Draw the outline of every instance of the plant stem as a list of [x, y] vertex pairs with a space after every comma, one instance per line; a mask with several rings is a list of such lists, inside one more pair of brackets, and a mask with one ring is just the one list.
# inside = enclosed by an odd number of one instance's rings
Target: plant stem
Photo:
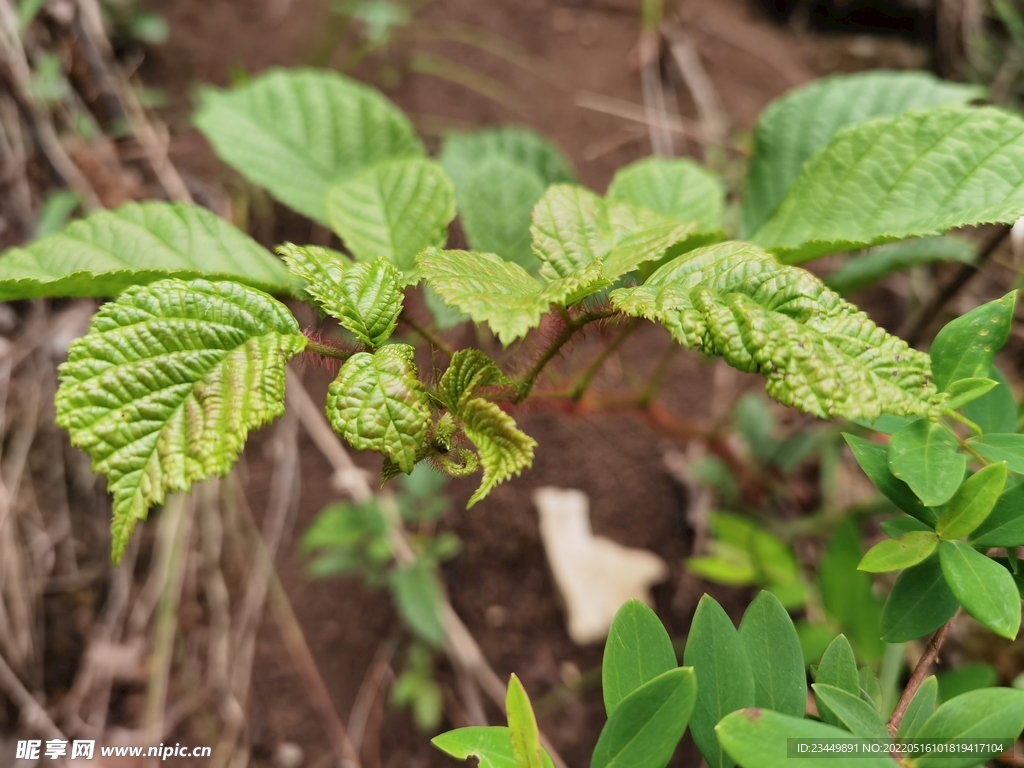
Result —
[[639, 321], [635, 321], [627, 326], [619, 335], [612, 340], [583, 372], [572, 386], [569, 395], [572, 400], [579, 400], [591, 385], [593, 378], [607, 360], [639, 325]]
[[518, 383], [519, 392], [514, 402], [519, 403], [526, 399], [530, 393], [540, 373], [559, 351], [572, 337], [575, 333], [589, 323], [610, 317], [616, 314], [615, 310], [608, 308], [585, 314], [574, 319], [566, 310], [560, 308], [560, 313], [566, 325], [551, 342], [534, 364], [523, 376]]
[[983, 434], [983, 430], [976, 423], [959, 413], [950, 409], [943, 409], [943, 415], [965, 425], [975, 433], [979, 435]]
[[309, 340], [306, 347], [307, 350], [321, 356], [344, 361], [351, 357], [355, 352], [325, 344], [323, 344]]
[[432, 330], [420, 324], [411, 317], [407, 312], [402, 312], [400, 319], [433, 346], [450, 358], [454, 356], [455, 352], [452, 347], [445, 342]]
[[929, 674], [930, 670], [950, 632], [953, 624], [962, 610], [958, 609], [952, 618], [947, 622], [934, 634], [925, 651], [913, 671], [907, 685], [899, 699], [887, 724], [890, 733], [894, 738], [914, 696]]

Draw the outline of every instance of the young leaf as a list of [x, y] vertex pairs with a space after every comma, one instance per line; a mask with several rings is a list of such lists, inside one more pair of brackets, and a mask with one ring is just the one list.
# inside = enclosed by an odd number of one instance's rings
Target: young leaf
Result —
[[327, 70], [293, 69], [271, 69], [240, 87], [227, 90], [205, 88], [200, 91], [200, 105], [193, 122], [212, 144], [217, 155], [253, 183], [266, 188], [277, 199], [297, 211], [321, 223], [326, 223], [324, 200], [330, 185], [384, 160], [423, 156], [423, 148], [407, 118], [376, 90]]
[[754, 680], [754, 702], [755, 706], [801, 717], [806, 707], [806, 677], [800, 640], [789, 614], [775, 596], [763, 590], [747, 608], [739, 626], [739, 639], [750, 665]]
[[908, 110], [968, 102], [985, 96], [984, 88], [942, 81], [925, 72], [899, 72], [876, 70], [848, 75], [837, 75], [820, 79], [786, 94], [769, 104], [759, 118], [754, 138], [754, 152], [743, 193], [742, 224], [743, 237], [747, 237], [767, 221], [782, 201], [804, 165], [843, 127], [858, 124], [877, 117], [894, 117]]
[[451, 132], [444, 135], [439, 159], [446, 172], [459, 190], [467, 176], [477, 166], [492, 157], [501, 157], [531, 170], [540, 176], [545, 186], [557, 183], [575, 181], [575, 176], [565, 155], [543, 135], [527, 128], [505, 126], [471, 132]]
[[884, 651], [878, 631], [882, 606], [873, 593], [870, 576], [856, 569], [863, 556], [859, 534], [849, 518], [838, 525], [820, 560], [818, 579], [823, 605], [827, 614], [837, 620], [843, 630], [850, 638], [860, 657], [871, 663], [880, 659]]
[[832, 714], [838, 719], [839, 723], [855, 736], [874, 739], [888, 739], [889, 735], [882, 717], [872, 705], [862, 699], [859, 694], [854, 694], [836, 687], [821, 683], [815, 683], [812, 687], [818, 702], [824, 702]]
[[824, 287], [820, 281], [805, 270], [781, 265], [765, 251], [745, 243], [729, 242], [689, 251], [656, 270], [642, 287], [616, 289], [610, 295], [614, 306], [626, 314], [649, 319], [663, 324], [680, 344], [721, 358], [741, 371], [762, 373], [767, 379], [767, 393], [781, 402], [822, 418], [842, 416], [875, 420], [884, 412], [925, 415], [936, 413], [941, 404], [930, 381], [930, 360], [877, 327], [861, 312]]
[[964, 481], [942, 511], [935, 531], [941, 538], [950, 540], [959, 539], [972, 533], [988, 517], [1004, 489], [1007, 475], [1007, 466], [1005, 462], [986, 466]]
[[937, 699], [938, 683], [935, 676], [931, 675], [925, 679], [914, 696], [906, 710], [897, 732], [897, 739], [912, 739], [916, 737], [925, 723], [934, 712]]
[[1002, 348], [1008, 338], [1018, 292], [1013, 291], [1002, 298], [982, 305], [955, 319], [941, 329], [932, 344], [930, 352], [935, 383], [940, 390], [945, 390], [954, 382], [961, 379], [987, 376], [993, 364], [995, 354]]
[[778, 255], [785, 263], [797, 263], [825, 254], [915, 237], [939, 235], [950, 229], [983, 223], [1012, 223], [1024, 213], [1024, 184], [1007, 168], [1018, 168], [1024, 158], [1024, 120], [1012, 113], [993, 108], [950, 108], [910, 112], [890, 120], [878, 119], [839, 132], [826, 147], [808, 161], [777, 211], [750, 239]]
[[306, 340], [286, 307], [265, 294], [232, 282], [184, 281], [169, 279], [125, 290], [117, 300], [104, 305], [93, 318], [88, 334], [72, 343], [67, 360], [60, 368], [60, 386], [55, 397], [56, 423], [70, 433], [71, 443], [90, 454], [93, 471], [106, 475], [113, 498], [113, 560], [118, 563], [137, 520], [144, 519], [150, 507], [163, 502], [166, 491], [187, 491], [193, 482], [228, 473], [244, 445], [249, 431], [279, 417], [284, 410], [285, 362], [304, 348]]
[[652, 156], [618, 169], [607, 191], [607, 198], [650, 210], [678, 220], [695, 222], [701, 231], [710, 232], [721, 230], [725, 199], [725, 188], [720, 178], [692, 160], [682, 158], [674, 159]]
[[987, 378], [976, 377], [972, 378], [960, 379], [951, 383], [948, 388], [950, 397], [944, 406], [950, 410], [956, 410], [982, 397], [998, 385], [997, 381]]
[[468, 401], [476, 396], [480, 388], [511, 386], [513, 382], [502, 373], [493, 360], [480, 350], [472, 349], [457, 350], [438, 385], [439, 394], [446, 407], [454, 414], [460, 413]]
[[373, 450], [384, 454], [405, 473], [410, 473], [431, 426], [431, 413], [425, 387], [418, 381], [413, 347], [401, 343], [384, 346], [374, 354], [357, 353], [347, 360], [328, 389], [327, 414], [332, 427], [357, 450]]
[[934, 237], [917, 239], [880, 246], [865, 253], [849, 257], [845, 263], [826, 277], [825, 282], [831, 289], [842, 295], [847, 296], [880, 281], [894, 273], [904, 271], [916, 266], [939, 262], [973, 263], [976, 255], [975, 250], [968, 242], [952, 237]]
[[1005, 490], [998, 500], [989, 516], [970, 535], [971, 544], [976, 547], [1002, 547], [1013, 548], [1024, 544], [1024, 483]]
[[858, 570], [874, 573], [879, 573], [904, 569], [918, 564], [930, 556], [934, 551], [938, 543], [938, 536], [933, 531], [914, 531], [905, 534], [897, 539], [886, 539], [872, 547], [864, 556], [858, 566]]
[[[838, 635], [827, 648], [818, 667], [815, 679], [817, 683], [834, 687], [859, 697], [860, 687], [856, 659], [849, 642], [844, 635]], [[818, 700], [818, 710], [822, 720], [833, 725], [840, 725], [840, 720], [822, 700]]]
[[755, 692], [751, 668], [737, 630], [720, 605], [707, 594], [700, 601], [692, 621], [684, 653], [684, 664], [693, 667], [697, 685], [696, 703], [690, 723], [691, 733], [697, 746], [710, 768], [730, 768], [735, 764], [722, 749], [715, 734], [715, 725], [729, 712], [754, 705]]
[[966, 467], [966, 457], [958, 452], [956, 438], [943, 425], [923, 419], [919, 420], [893, 434], [888, 445], [888, 466], [893, 475], [906, 483], [926, 506], [935, 507], [947, 502], [960, 486]]
[[997, 634], [1011, 640], [1015, 638], [1021, 621], [1021, 600], [1011, 574], [993, 560], [978, 552], [969, 545], [959, 541], [942, 541], [939, 545], [939, 554], [943, 574], [950, 589], [969, 614]]
[[382, 257], [373, 262], [354, 264], [337, 253], [317, 246], [299, 246], [284, 244], [278, 248], [292, 273], [307, 282], [306, 290], [327, 313], [334, 317], [363, 343], [375, 348], [387, 341], [395, 330], [403, 301], [400, 276], [396, 268]]
[[[1024, 728], [1024, 691], [1007, 688], [988, 688], [962, 694], [942, 704], [920, 729], [915, 738], [919, 740], [940, 739], [944, 741], [960, 739], [1000, 742], [1009, 747]], [[948, 754], [937, 756], [924, 756], [917, 763], [922, 768], [968, 768], [998, 755], [1003, 749], [991, 751], [973, 752], [961, 757], [952, 757]]]
[[618, 610], [611, 625], [605, 645], [602, 663], [602, 690], [606, 712], [609, 717], [626, 696], [660, 675], [677, 667], [676, 655], [670, 638], [654, 611], [638, 600], [630, 600]]
[[506, 710], [513, 753], [516, 760], [517, 768], [543, 768], [543, 751], [539, 739], [539, 733], [534, 713], [526, 692], [516, 674], [511, 674], [506, 696]]
[[900, 509], [932, 529], [938, 520], [934, 510], [925, 507], [906, 483], [896, 478], [889, 469], [886, 447], [847, 433], [842, 434], [861, 468], [879, 491]]
[[495, 486], [532, 465], [536, 442], [518, 429], [513, 419], [496, 405], [480, 398], [475, 398], [468, 401], [460, 412], [466, 437], [476, 446], [483, 469], [483, 478], [480, 486], [470, 499], [466, 508], [471, 507], [486, 496]]
[[1006, 467], [1012, 471], [1024, 475], [1024, 434], [1010, 434], [994, 433], [968, 439], [968, 443], [979, 453], [991, 462], [1003, 462]]
[[918, 520], [908, 515], [901, 515], [881, 522], [880, 526], [885, 534], [891, 538], [898, 538], [907, 533], [919, 531], [932, 532], [932, 528]]
[[998, 383], [996, 387], [984, 396], [964, 406], [963, 414], [977, 425], [987, 435], [995, 433], [1014, 433], [1017, 429], [1018, 411], [1013, 392], [1005, 378], [993, 363], [985, 375]]
[[[510, 728], [505, 727], [464, 727], [438, 735], [432, 739], [431, 743], [442, 751], [458, 759], [467, 760], [472, 757], [478, 761], [479, 768], [517, 768], [516, 758], [513, 752]], [[542, 754], [544, 768], [553, 768], [553, 764], [545, 749]]]
[[440, 165], [433, 161], [420, 158], [405, 158], [381, 163], [331, 186], [326, 198], [326, 216], [331, 227], [358, 260], [369, 261], [383, 255], [396, 266], [410, 283], [418, 282], [415, 259], [418, 253], [427, 247], [443, 247], [448, 240], [448, 226], [455, 215], [455, 200], [453, 187]]
[[417, 635], [435, 647], [443, 645], [446, 635], [440, 616], [442, 601], [442, 595], [430, 565], [421, 557], [411, 566], [397, 568], [389, 573], [389, 584], [399, 613], [407, 625]]
[[920, 638], [937, 629], [954, 615], [960, 605], [946, 583], [938, 556], [933, 556], [920, 564], [905, 570], [899, 575], [883, 607], [880, 624], [882, 639], [889, 643], [903, 642]]
[[274, 293], [287, 293], [290, 287], [287, 272], [281, 263], [252, 239], [204, 208], [178, 203], [150, 202], [126, 204], [113, 211], [99, 211], [72, 223], [59, 232], [6, 251], [0, 259], [0, 302], [42, 297], [111, 297], [130, 287], [169, 277], [229, 279]]
[[897, 768], [896, 761], [883, 755], [866, 757], [862, 755], [850, 756], [831, 752], [806, 756], [787, 750], [788, 740], [823, 740], [827, 742], [850, 739], [851, 735], [846, 731], [820, 722], [794, 717], [764, 709], [743, 709], [726, 716], [715, 729], [726, 751], [744, 768], [792, 768], [794, 757], [801, 757], [800, 765], [806, 768]]

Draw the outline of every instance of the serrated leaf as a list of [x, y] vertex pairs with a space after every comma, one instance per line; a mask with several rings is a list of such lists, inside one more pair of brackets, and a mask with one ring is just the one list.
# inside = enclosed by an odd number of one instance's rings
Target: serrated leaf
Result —
[[1021, 621], [1021, 600], [1011, 574], [996, 562], [961, 541], [942, 541], [939, 545], [939, 556], [943, 574], [951, 591], [970, 615], [997, 634], [1012, 640], [1016, 637]]
[[983, 523], [992, 511], [1004, 488], [1007, 476], [1007, 465], [1003, 462], [986, 466], [963, 482], [941, 512], [935, 532], [943, 539], [959, 539], [970, 534]]
[[610, 294], [614, 306], [622, 312], [662, 323], [679, 343], [710, 356], [719, 356], [741, 371], [762, 373], [767, 379], [766, 390], [774, 399], [816, 416], [876, 419], [884, 412], [900, 414], [935, 414], [941, 401], [931, 382], [929, 358], [876, 326], [867, 316], [826, 288], [816, 277], [801, 269], [780, 265], [771, 255], [748, 243], [730, 242], [689, 251], [656, 270], [643, 286], [617, 289]]
[[784, 607], [772, 593], [763, 590], [747, 608], [739, 626], [739, 638], [749, 662], [754, 681], [754, 702], [756, 706], [798, 716], [804, 713], [806, 706], [806, 677], [800, 641], [792, 621]]
[[200, 90], [200, 106], [193, 121], [210, 142], [219, 157], [256, 185], [265, 187], [274, 197], [295, 210], [321, 223], [327, 223], [324, 201], [329, 187], [335, 182], [354, 175], [379, 162], [391, 159], [423, 156], [423, 148], [406, 116], [376, 90], [330, 71], [296, 68], [271, 70], [249, 80], [244, 86], [226, 90], [207, 88]]
[[513, 419], [495, 404], [479, 398], [468, 400], [460, 413], [465, 433], [477, 449], [483, 470], [483, 478], [480, 486], [470, 499], [466, 508], [471, 507], [486, 496], [495, 486], [532, 465], [536, 442], [518, 429]]
[[[479, 768], [518, 768], [513, 750], [510, 730], [506, 727], [483, 727], [475, 726], [460, 728], [435, 737], [430, 741], [435, 747], [457, 759], [468, 760], [471, 756], [478, 761]], [[544, 768], [553, 768], [553, 764], [545, 749], [543, 753]]]
[[694, 161], [683, 158], [667, 158], [652, 156], [618, 169], [608, 189], [606, 198], [650, 210], [678, 220], [695, 222], [700, 230], [708, 232], [721, 230], [725, 198], [725, 188], [719, 177]]
[[539, 739], [539, 732], [535, 716], [527, 694], [517, 676], [513, 674], [510, 679], [506, 697], [506, 710], [513, 752], [518, 768], [543, 768], [542, 756], [543, 752]]
[[893, 475], [889, 468], [887, 447], [844, 432], [843, 437], [851, 449], [858, 464], [879, 491], [900, 509], [931, 528], [937, 523], [937, 516], [934, 510], [924, 506], [908, 485]]
[[748, 236], [765, 223], [783, 200], [804, 164], [831, 140], [839, 129], [879, 117], [894, 117], [908, 110], [968, 102], [985, 96], [985, 88], [942, 81], [925, 72], [899, 72], [876, 70], [850, 75], [837, 75], [821, 79], [786, 94], [769, 104], [759, 118], [754, 139], [754, 151], [743, 195], [742, 226], [744, 236]]
[[825, 283], [833, 290], [843, 295], [849, 295], [881, 280], [892, 274], [918, 266], [939, 262], [974, 263], [975, 249], [967, 242], [951, 237], [935, 237], [888, 244], [859, 255], [852, 256], [839, 268], [825, 277]]
[[1024, 484], [1019, 484], [1004, 491], [988, 516], [970, 535], [970, 540], [973, 546], [982, 547], [1003, 547], [1010, 548], [1024, 545]]
[[934, 711], [937, 699], [938, 687], [938, 681], [934, 675], [930, 675], [923, 682], [914, 696], [906, 710], [897, 732], [897, 739], [912, 739], [918, 734], [921, 728]]
[[893, 475], [907, 484], [926, 507], [935, 507], [943, 504], [951, 498], [962, 482], [966, 465], [966, 457], [958, 452], [956, 438], [941, 424], [924, 419], [920, 419], [893, 434], [888, 445], [888, 466]]
[[634, 599], [627, 602], [618, 610], [611, 625], [605, 645], [601, 668], [602, 678], [602, 690], [606, 712], [609, 717], [626, 697], [642, 686], [664, 673], [677, 667], [676, 655], [667, 632], [654, 611], [642, 602]]
[[904, 569], [918, 564], [930, 556], [938, 545], [938, 537], [935, 532], [911, 531], [895, 539], [886, 539], [873, 546], [864, 556], [858, 566], [858, 570], [875, 573], [879, 573]]
[[456, 351], [438, 386], [440, 397], [449, 411], [459, 414], [469, 399], [474, 398], [481, 388], [510, 386], [514, 383], [499, 369], [492, 359], [480, 350], [470, 349]]
[[66, 362], [60, 366], [60, 385], [55, 399], [56, 423], [70, 433], [72, 443], [90, 454], [93, 471], [106, 475], [113, 497], [113, 559], [118, 562], [137, 520], [144, 518], [151, 506], [162, 503], [167, 492], [188, 490], [193, 482], [229, 472], [251, 431], [281, 415], [284, 408], [285, 362], [304, 348], [306, 340], [286, 307], [263, 293], [232, 282], [184, 281], [172, 279], [128, 289], [97, 312], [86, 335], [71, 344]]
[[881, 716], [873, 706], [857, 695], [833, 686], [816, 682], [812, 687], [818, 701], [823, 702], [846, 729], [855, 736], [872, 739], [890, 739], [889, 734]]
[[357, 450], [372, 450], [382, 453], [406, 473], [411, 472], [431, 427], [431, 413], [425, 387], [418, 381], [413, 347], [402, 344], [390, 344], [373, 353], [357, 353], [347, 360], [328, 389], [327, 416], [333, 428]]
[[937, 554], [918, 565], [904, 570], [898, 577], [883, 607], [881, 618], [881, 636], [886, 642], [893, 643], [915, 640], [939, 628], [955, 614], [960, 605], [946, 583]]
[[153, 201], [144, 203], [128, 203], [113, 211], [99, 211], [72, 223], [59, 232], [6, 251], [0, 259], [0, 302], [42, 297], [111, 297], [132, 286], [172, 277], [181, 278], [229, 279], [275, 293], [287, 293], [290, 287], [287, 272], [278, 260], [246, 235], [212, 213], [198, 206]]
[[[1007, 688], [989, 688], [967, 692], [942, 704], [920, 729], [915, 738], [919, 740], [939, 739], [944, 740], [972, 740], [998, 743], [1011, 747], [1024, 726], [1024, 691]], [[998, 750], [984, 750], [959, 757], [953, 757], [948, 754], [938, 756], [926, 755], [917, 761], [921, 768], [969, 768], [997, 756], [1002, 750], [1001, 746]]]
[[893, 119], [878, 119], [838, 132], [829, 144], [806, 163], [776, 213], [750, 238], [788, 263], [801, 262], [823, 254], [854, 249], [907, 238], [941, 235], [949, 229], [985, 223], [1012, 223], [1024, 213], [1024, 175], [1016, 170], [1024, 166], [1024, 119], [993, 107], [965, 108], [945, 107], [908, 113]]
[[334, 185], [328, 191], [325, 204], [328, 223], [359, 261], [371, 261], [383, 255], [402, 272], [408, 283], [418, 282], [415, 259], [418, 253], [427, 247], [443, 247], [448, 240], [448, 227], [456, 212], [454, 189], [440, 165], [433, 161], [420, 158], [404, 158], [381, 163]]
[[955, 319], [941, 329], [932, 344], [930, 352], [935, 383], [941, 391], [957, 380], [989, 375], [995, 356], [1008, 339], [1018, 292], [1014, 291], [998, 300], [986, 303]]
[[371, 263], [353, 263], [336, 252], [317, 246], [296, 246], [289, 243], [278, 247], [291, 272], [307, 283], [306, 289], [327, 313], [339, 320], [342, 325], [364, 343], [377, 348], [390, 338], [396, 327], [403, 301], [400, 276], [396, 268], [382, 257]]
[[540, 176], [546, 185], [574, 181], [575, 176], [565, 155], [544, 136], [528, 128], [505, 126], [471, 132], [451, 132], [444, 135], [440, 156], [440, 161], [458, 189], [475, 166], [492, 157], [501, 157], [533, 171]]

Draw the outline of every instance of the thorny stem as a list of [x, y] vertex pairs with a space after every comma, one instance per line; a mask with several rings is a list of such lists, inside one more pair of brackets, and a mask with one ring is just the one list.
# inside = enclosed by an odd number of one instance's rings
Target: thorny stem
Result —
[[925, 651], [912, 672], [910, 679], [894, 709], [887, 726], [891, 736], [895, 737], [908, 708], [916, 693], [927, 677], [929, 672], [950, 632], [955, 621], [959, 615], [961, 608], [934, 634]]
[[403, 312], [400, 317], [401, 320], [433, 346], [450, 358], [454, 356], [455, 350], [430, 329], [420, 324], [411, 317], [407, 312]]
[[347, 350], [337, 347], [308, 340], [306, 349], [320, 356], [345, 361], [352, 356], [355, 352]]
[[570, 390], [569, 397], [574, 400], [579, 400], [590, 386], [595, 375], [609, 358], [629, 336], [633, 332], [640, 326], [638, 320], [631, 323], [601, 351], [589, 366], [580, 375]]

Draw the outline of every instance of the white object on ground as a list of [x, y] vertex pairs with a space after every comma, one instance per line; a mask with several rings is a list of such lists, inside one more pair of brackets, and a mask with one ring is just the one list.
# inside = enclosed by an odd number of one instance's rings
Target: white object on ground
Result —
[[635, 598], [651, 605], [650, 587], [668, 578], [668, 567], [664, 560], [647, 550], [625, 547], [603, 536], [594, 536], [591, 528], [588, 496], [580, 490], [540, 487], [533, 492], [533, 499], [539, 511], [541, 536], [554, 578], [566, 605], [568, 616], [568, 633], [574, 642], [581, 645], [599, 642], [606, 637], [615, 614], [625, 601]]

